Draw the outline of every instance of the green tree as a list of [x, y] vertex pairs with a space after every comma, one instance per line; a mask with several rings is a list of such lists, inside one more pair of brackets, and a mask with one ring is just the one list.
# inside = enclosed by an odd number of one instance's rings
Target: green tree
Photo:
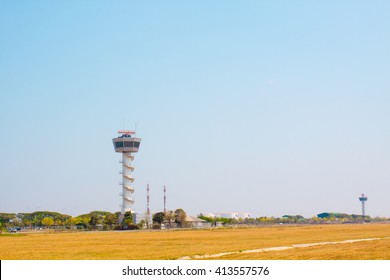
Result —
[[3, 223], [1, 221], [0, 224], [0, 234], [1, 234], [6, 231], [6, 229]]
[[215, 223], [216, 221], [216, 219], [214, 218], [205, 216], [201, 213], [198, 217], [198, 218], [206, 221], [210, 223]]
[[185, 211], [182, 209], [176, 209], [174, 213], [174, 217], [175, 221], [178, 226], [183, 227], [185, 225], [186, 215]]
[[46, 218], [43, 218], [41, 222], [43, 226], [45, 226], [49, 227], [53, 225], [54, 223], [54, 222], [53, 218], [49, 217], [44, 217]]
[[56, 226], [60, 226], [64, 225], [65, 222], [59, 219], [56, 219], [54, 222], [54, 223]]
[[116, 215], [111, 213], [107, 215], [104, 218], [104, 224], [108, 226], [110, 229], [116, 224], [118, 219]]
[[[83, 218], [79, 217], [71, 217], [67, 219], [65, 223], [67, 227], [68, 228], [73, 229], [77, 226], [79, 225], [83, 225]], [[90, 220], [88, 220], [87, 225], [89, 221]]]
[[29, 227], [33, 226], [32, 225], [32, 221], [28, 219], [23, 219], [23, 222], [24, 226]]
[[137, 225], [140, 229], [144, 229], [146, 225], [146, 224], [145, 220], [141, 220]]
[[133, 224], [133, 213], [130, 211], [126, 211], [128, 212], [125, 212], [124, 216], [124, 220], [125, 224], [129, 225]]
[[10, 221], [12, 225], [12, 226], [17, 227], [23, 226], [22, 220], [20, 218], [16, 217], [13, 219], [12, 218], [12, 223], [10, 219]]
[[120, 224], [120, 228], [123, 229], [136, 229], [137, 227], [138, 226], [134, 225], [133, 213], [130, 211], [128, 211], [124, 214], [122, 223]]
[[78, 225], [82, 225], [85, 229], [86, 228], [89, 226], [91, 219], [91, 217], [85, 216], [87, 217], [82, 217], [81, 220], [82, 223]]
[[91, 228], [95, 228], [100, 222], [100, 217], [96, 214], [92, 214], [91, 213], [90, 218], [89, 224]]
[[158, 212], [154, 214], [153, 213], [153, 217], [152, 219], [153, 223], [156, 223], [161, 225], [164, 222], [165, 214], [164, 212]]
[[168, 227], [171, 228], [172, 223], [175, 222], [175, 213], [174, 215], [173, 211], [166, 211], [164, 215], [164, 223], [168, 224]]

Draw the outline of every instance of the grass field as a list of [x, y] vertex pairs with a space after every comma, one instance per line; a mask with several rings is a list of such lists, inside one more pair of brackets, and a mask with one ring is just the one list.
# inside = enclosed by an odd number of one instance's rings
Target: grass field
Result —
[[[297, 259], [301, 260], [310, 259], [363, 259], [368, 260], [383, 259], [390, 260], [390, 230], [390, 224], [347, 224], [345, 225], [275, 226], [256, 228], [217, 229], [209, 230], [159, 231], [127, 231], [59, 233], [51, 232], [29, 233], [17, 235], [8, 235], [0, 236], [0, 259], [4, 260], [11, 259], [60, 259], [64, 260], [99, 259], [112, 260], [121, 259], [176, 259], [186, 256], [213, 254], [228, 252], [236, 252], [219, 258], [222, 259]], [[239, 253], [243, 251], [264, 248], [330, 241], [333, 242], [368, 238], [380, 238], [377, 240], [357, 242], [348, 244], [326, 245], [320, 245], [308, 248], [296, 248], [283, 251], [278, 251], [255, 253]]]
[[361, 242], [349, 244], [316, 246], [309, 248], [297, 248], [290, 250], [268, 252], [256, 253], [251, 253], [241, 254], [243, 253], [231, 254], [217, 258], [210, 258], [208, 259], [249, 260], [259, 259], [268, 260], [390, 260], [390, 239], [378, 240], [365, 242]]

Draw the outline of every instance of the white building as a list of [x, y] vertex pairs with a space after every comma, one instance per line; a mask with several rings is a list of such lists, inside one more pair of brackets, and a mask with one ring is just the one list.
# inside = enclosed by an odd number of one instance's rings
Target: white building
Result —
[[213, 218], [226, 218], [239, 219], [243, 219], [250, 218], [250, 213], [246, 212], [210, 212], [206, 213], [202, 213], [203, 216]]

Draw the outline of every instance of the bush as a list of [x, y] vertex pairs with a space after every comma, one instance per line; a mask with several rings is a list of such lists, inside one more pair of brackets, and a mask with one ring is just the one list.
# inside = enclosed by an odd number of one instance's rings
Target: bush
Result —
[[156, 223], [154, 225], [153, 223], [152, 229], [161, 229], [161, 225]]
[[139, 229], [138, 225], [132, 224], [130, 225], [128, 225], [128, 230], [138, 230]]
[[126, 224], [122, 226], [119, 228], [122, 230], [138, 230], [139, 228], [137, 225], [133, 224]]

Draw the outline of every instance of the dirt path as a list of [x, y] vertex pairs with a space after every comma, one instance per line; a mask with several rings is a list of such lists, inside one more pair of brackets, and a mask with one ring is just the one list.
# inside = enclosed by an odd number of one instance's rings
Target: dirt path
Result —
[[216, 258], [221, 257], [226, 255], [235, 254], [258, 253], [264, 252], [277, 251], [288, 250], [298, 248], [304, 248], [317, 246], [328, 245], [343, 244], [359, 242], [370, 241], [381, 240], [386, 239], [390, 239], [390, 237], [385, 237], [383, 238], [373, 238], [357, 239], [340, 241], [332, 242], [331, 241], [327, 242], [310, 243], [304, 244], [296, 244], [288, 246], [273, 247], [256, 249], [247, 250], [239, 251], [225, 252], [214, 254], [197, 255], [180, 257], [178, 260], [204, 259], [211, 258]]

